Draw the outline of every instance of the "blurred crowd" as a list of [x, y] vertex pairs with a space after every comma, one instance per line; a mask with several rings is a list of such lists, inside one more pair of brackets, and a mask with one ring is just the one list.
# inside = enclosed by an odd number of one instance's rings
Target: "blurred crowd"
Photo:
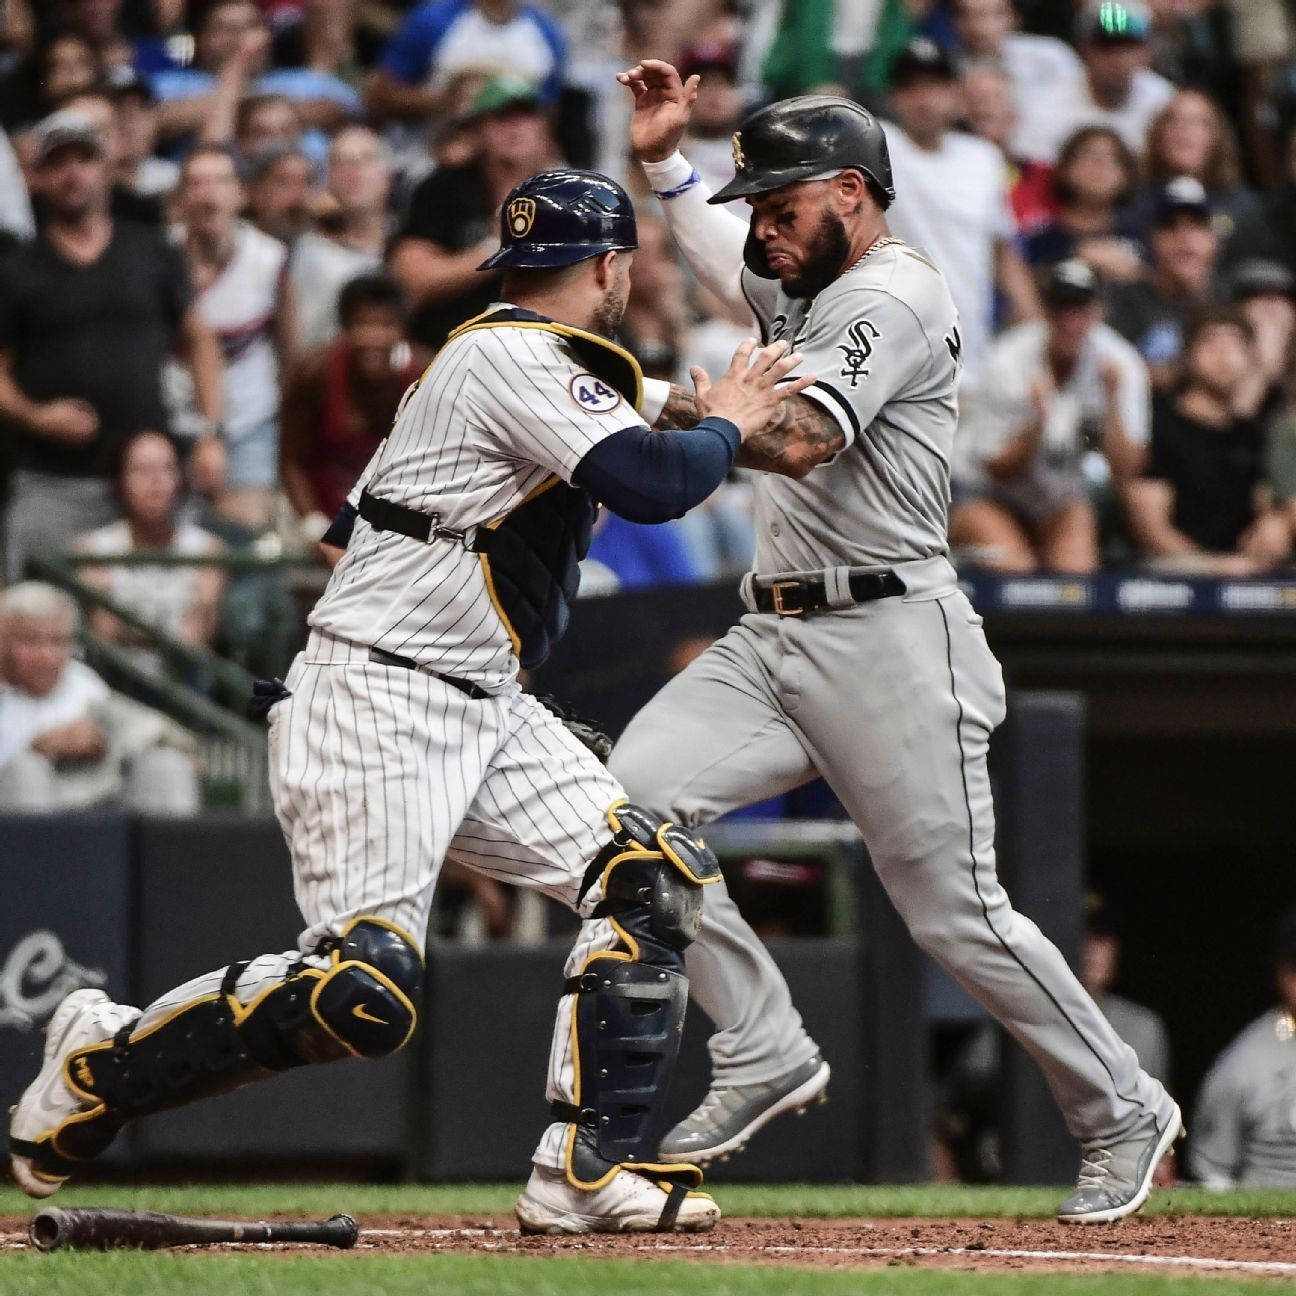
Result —
[[[732, 174], [731, 135], [747, 112], [772, 98], [825, 89], [855, 96], [885, 117], [899, 191], [891, 227], [946, 271], [960, 309], [966, 368], [950, 534], [960, 561], [1004, 571], [1090, 572], [1113, 562], [1216, 575], [1264, 574], [1290, 562], [1296, 514], [1296, 432], [1291, 371], [1296, 309], [1296, 6], [1284, 0], [1035, 3], [977, 0], [8, 0], [0, 19], [0, 462], [6, 481], [4, 573], [15, 581], [31, 558], [74, 546], [108, 556], [131, 550], [213, 551], [270, 533], [297, 549], [317, 537], [388, 424], [402, 391], [453, 327], [491, 302], [499, 284], [476, 268], [494, 248], [499, 200], [528, 173], [562, 160], [610, 172], [642, 195], [642, 243], [623, 339], [652, 375], [685, 380], [691, 363], [715, 369], [745, 329], [687, 275], [626, 156], [629, 99], [613, 73], [642, 55], [666, 56], [703, 81], [686, 153], [713, 187]], [[739, 475], [695, 516], [655, 529], [604, 518], [589, 561], [585, 591], [712, 580], [743, 570], [752, 548], [749, 488]], [[166, 628], [200, 640], [215, 619], [169, 593]], [[216, 578], [184, 582], [199, 603], [221, 596]], [[98, 571], [132, 600], [151, 586]]]
[[[627, 153], [630, 100], [614, 73], [647, 54], [671, 59], [702, 85], [684, 151], [712, 187], [733, 174], [732, 135], [747, 112], [773, 98], [826, 89], [856, 97], [885, 119], [898, 193], [891, 228], [945, 270], [961, 314], [964, 367], [950, 534], [958, 562], [1002, 571], [1087, 573], [1114, 564], [1205, 575], [1260, 576], [1291, 564], [1296, 513], [1296, 3], [1290, 0], [1131, 0], [1127, 3], [986, 0], [10, 0], [0, 8], [0, 455], [3, 579], [12, 585], [55, 554], [74, 554], [81, 579], [111, 601], [90, 627], [141, 669], [164, 673], [155, 635], [200, 648], [216, 642], [235, 591], [216, 560], [237, 549], [309, 553], [388, 426], [403, 392], [452, 328], [497, 298], [498, 280], [476, 268], [494, 250], [500, 201], [520, 179], [561, 160], [614, 174], [639, 196], [642, 238], [621, 338], [652, 376], [686, 381], [690, 365], [721, 370], [749, 324], [726, 313], [686, 272]], [[745, 570], [753, 546], [749, 480], [739, 471], [706, 505], [675, 524], [643, 528], [604, 513], [586, 566], [583, 593], [720, 579]], [[0, 691], [22, 690], [7, 665]]]

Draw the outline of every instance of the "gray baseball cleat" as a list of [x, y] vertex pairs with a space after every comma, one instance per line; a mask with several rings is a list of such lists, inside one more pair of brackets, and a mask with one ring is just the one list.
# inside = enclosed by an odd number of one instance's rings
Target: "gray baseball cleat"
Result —
[[664, 1136], [659, 1153], [661, 1161], [703, 1164], [742, 1150], [752, 1135], [781, 1113], [792, 1110], [803, 1112], [811, 1101], [827, 1101], [825, 1092], [830, 1076], [830, 1068], [817, 1051], [807, 1062], [771, 1081], [749, 1085], [713, 1086], [699, 1106]]
[[1163, 1124], [1153, 1118], [1131, 1137], [1115, 1144], [1088, 1149], [1084, 1155], [1076, 1189], [1058, 1207], [1058, 1218], [1062, 1223], [1087, 1224], [1113, 1222], [1137, 1211], [1148, 1198], [1155, 1173], [1163, 1157], [1184, 1131], [1179, 1107], [1172, 1104], [1171, 1117]]

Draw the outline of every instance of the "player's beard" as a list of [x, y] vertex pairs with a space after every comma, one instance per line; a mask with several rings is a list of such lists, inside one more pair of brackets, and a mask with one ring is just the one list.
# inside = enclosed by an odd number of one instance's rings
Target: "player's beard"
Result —
[[596, 308], [592, 320], [592, 330], [610, 339], [617, 332], [627, 308], [629, 285], [627, 280], [613, 288], [600, 302]]
[[819, 226], [807, 250], [804, 261], [798, 273], [781, 281], [784, 292], [791, 298], [813, 298], [840, 276], [850, 252], [850, 242], [844, 221], [832, 211], [826, 210], [821, 214]]

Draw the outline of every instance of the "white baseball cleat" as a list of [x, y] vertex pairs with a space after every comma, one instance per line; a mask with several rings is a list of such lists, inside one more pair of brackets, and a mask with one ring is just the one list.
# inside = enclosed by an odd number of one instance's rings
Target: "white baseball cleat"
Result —
[[602, 1189], [590, 1190], [573, 1188], [562, 1171], [535, 1167], [515, 1209], [520, 1229], [525, 1234], [570, 1234], [636, 1232], [702, 1232], [712, 1229], [722, 1216], [718, 1206], [710, 1196], [702, 1191], [672, 1192], [669, 1184], [632, 1171], [620, 1170]]
[[103, 1042], [140, 1015], [136, 1009], [117, 1005], [101, 990], [86, 988], [65, 996], [47, 1026], [41, 1071], [10, 1110], [9, 1138], [11, 1171], [19, 1187], [30, 1197], [43, 1198], [53, 1195], [69, 1176], [71, 1166], [59, 1154], [54, 1139], [65, 1120], [96, 1105], [74, 1094], [65, 1077], [65, 1061], [71, 1053], [88, 1045]]

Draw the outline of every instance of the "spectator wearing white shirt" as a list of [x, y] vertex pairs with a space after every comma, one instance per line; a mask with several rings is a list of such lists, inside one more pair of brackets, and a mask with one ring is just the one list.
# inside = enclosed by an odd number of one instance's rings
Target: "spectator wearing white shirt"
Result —
[[301, 235], [293, 245], [289, 273], [297, 305], [299, 330], [304, 351], [333, 342], [339, 333], [338, 294], [347, 281], [380, 268], [390, 231], [388, 204], [392, 183], [392, 172], [385, 144], [373, 130], [363, 125], [349, 125], [337, 132], [330, 146], [328, 183], [318, 227]]
[[[173, 555], [212, 556], [225, 548], [218, 538], [200, 527], [178, 519], [183, 483], [179, 455], [170, 439], [158, 431], [144, 430], [123, 441], [113, 466], [114, 484], [124, 518], [84, 534], [74, 546], [81, 553], [110, 556], [147, 552]], [[185, 644], [208, 646], [215, 635], [225, 580], [219, 567], [106, 565], [81, 569], [82, 580], [99, 588], [154, 627]], [[121, 621], [103, 609], [91, 613], [91, 627], [102, 636], [126, 647], [138, 664], [155, 675], [164, 673], [164, 660]]]
[[892, 68], [892, 102], [899, 121], [886, 129], [898, 197], [887, 213], [891, 232], [931, 259], [946, 277], [959, 314], [965, 377], [971, 380], [986, 354], [994, 324], [996, 287], [1003, 293], [1014, 321], [1038, 315], [1038, 299], [1033, 280], [1015, 245], [1016, 228], [1010, 205], [1004, 160], [998, 148], [984, 140], [950, 129], [961, 114], [962, 96], [951, 61], [934, 42], [920, 38], [909, 43]]
[[6, 133], [0, 128], [0, 229], [21, 240], [33, 238], [35, 232], [35, 223], [27, 186], [20, 166]]
[[685, 80], [696, 74], [701, 79], [688, 130], [681, 147], [712, 192], [717, 192], [734, 177], [732, 140], [746, 111], [744, 96], [737, 82], [737, 49], [722, 45], [694, 45], [682, 52], [680, 64], [681, 77]]
[[166, 718], [112, 691], [94, 671], [72, 657], [78, 618], [75, 602], [53, 586], [25, 581], [0, 592], [0, 809], [23, 812], [57, 812], [117, 802], [144, 813], [180, 815], [197, 811], [199, 799], [191, 738]]
[[[1063, 143], [1081, 127], [1104, 124], [1116, 130], [1136, 156], [1142, 156], [1148, 130], [1154, 118], [1176, 94], [1174, 85], [1149, 67], [1151, 20], [1147, 7], [1139, 0], [1123, 3], [1090, 4], [1080, 19], [1079, 46], [1085, 69], [1083, 77], [1067, 80], [1051, 90], [1038, 117], [1041, 127], [1040, 136], [1030, 142], [1042, 161], [1055, 161]], [[1046, 120], [1051, 129], [1042, 130]]]
[[1074, 49], [1055, 37], [1028, 34], [1017, 30], [1017, 16], [1011, 0], [957, 0], [953, 11], [962, 54], [972, 60], [992, 62], [1006, 74], [1012, 85], [1017, 117], [1012, 150], [1015, 157], [1034, 159], [1047, 150], [1054, 130], [1052, 107], [1059, 85], [1075, 85], [1084, 78], [1084, 66]]
[[1046, 319], [1014, 327], [995, 342], [977, 386], [967, 393], [956, 451], [956, 505], [951, 515], [950, 540], [981, 565], [1007, 572], [1051, 571], [1087, 575], [1099, 566], [1098, 528], [1090, 490], [1109, 477], [1118, 488], [1132, 479], [1143, 464], [1150, 429], [1150, 387], [1147, 369], [1135, 349], [1103, 322], [1098, 280], [1087, 263], [1073, 258], [1054, 267], [1045, 287]]
[[[223, 514], [253, 528], [264, 528], [270, 521], [278, 480], [279, 373], [296, 359], [296, 322], [291, 289], [286, 276], [287, 249], [281, 242], [237, 217], [245, 198], [233, 154], [219, 145], [197, 147], [184, 162], [178, 197], [185, 251], [191, 269], [198, 312], [217, 337], [225, 359], [225, 404], [223, 436], [228, 448], [226, 488], [219, 507]], [[179, 406], [187, 405], [182, 383], [171, 388]]]

